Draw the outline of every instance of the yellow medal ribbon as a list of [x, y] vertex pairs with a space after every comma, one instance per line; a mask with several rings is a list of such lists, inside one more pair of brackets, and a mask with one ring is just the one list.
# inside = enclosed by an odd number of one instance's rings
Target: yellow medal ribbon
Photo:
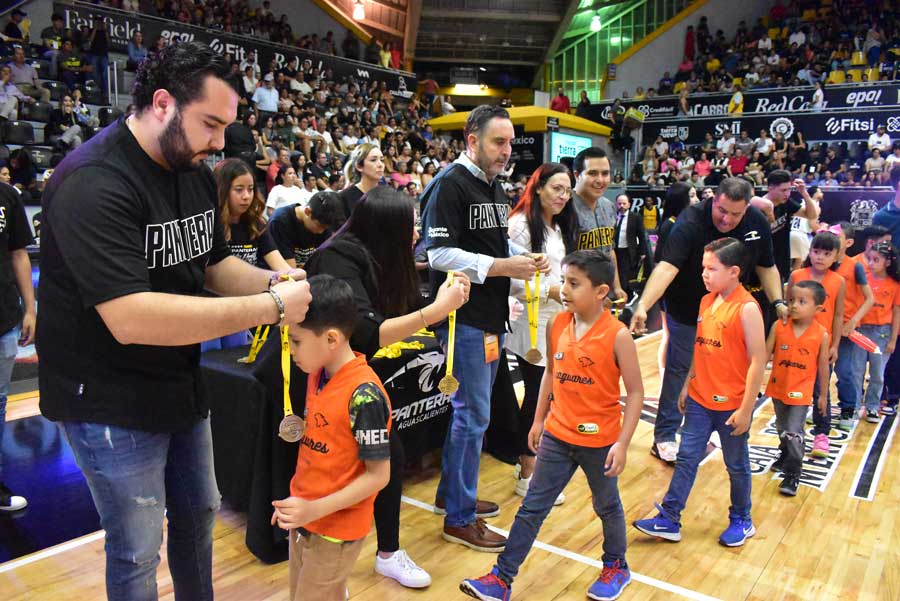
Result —
[[238, 359], [238, 362], [249, 364], [254, 363], [259, 352], [266, 341], [269, 334], [270, 325], [261, 325], [256, 328], [249, 352], [247, 356]]
[[540, 298], [540, 278], [541, 274], [538, 270], [535, 274], [534, 294], [532, 294], [529, 280], [525, 280], [526, 304], [531, 348], [526, 354], [524, 358], [531, 363], [536, 364], [541, 361], [542, 355], [537, 346], [538, 322], [539, 318]]
[[[455, 335], [456, 311], [455, 309], [448, 314], [448, 338], [446, 362], [446, 374], [439, 383], [438, 387], [440, 391], [446, 394], [452, 394], [458, 390], [459, 382], [452, 376], [454, 359]], [[447, 285], [452, 287], [454, 280], [453, 271], [448, 271]]]
[[284, 410], [284, 416], [294, 415], [293, 414], [290, 396], [290, 367], [291, 357], [288, 333], [288, 326], [280, 326], [281, 336], [281, 366], [283, 378]]

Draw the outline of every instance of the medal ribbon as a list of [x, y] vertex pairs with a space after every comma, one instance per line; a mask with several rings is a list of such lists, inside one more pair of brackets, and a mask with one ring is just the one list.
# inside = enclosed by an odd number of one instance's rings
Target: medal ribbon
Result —
[[530, 284], [530, 280], [525, 280], [526, 301], [526, 305], [529, 328], [530, 341], [532, 349], [537, 349], [537, 342], [538, 320], [540, 297], [540, 273], [539, 271], [535, 273], [534, 296], [532, 296]]
[[[452, 376], [454, 358], [455, 336], [456, 311], [455, 309], [448, 314], [448, 345], [446, 361], [446, 376]], [[448, 287], [452, 286], [454, 279], [453, 272], [451, 269], [448, 273], [447, 283], [448, 281]]]
[[284, 412], [285, 417], [289, 416], [293, 414], [290, 396], [290, 367], [291, 357], [288, 334], [288, 326], [280, 326], [281, 336], [281, 366], [283, 378]]

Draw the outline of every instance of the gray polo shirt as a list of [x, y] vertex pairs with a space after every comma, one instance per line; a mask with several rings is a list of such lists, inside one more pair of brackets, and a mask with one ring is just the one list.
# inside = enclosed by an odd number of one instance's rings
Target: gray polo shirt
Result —
[[614, 233], [616, 222], [616, 210], [613, 202], [603, 196], [599, 198], [592, 211], [579, 196], [573, 192], [572, 198], [577, 216], [578, 228], [576, 239], [578, 250], [599, 248], [609, 253], [613, 252], [614, 242]]
[[11, 70], [11, 77], [10, 81], [17, 86], [23, 84], [38, 86], [38, 74], [33, 66], [26, 62], [20, 67], [13, 62], [9, 62], [8, 66]]

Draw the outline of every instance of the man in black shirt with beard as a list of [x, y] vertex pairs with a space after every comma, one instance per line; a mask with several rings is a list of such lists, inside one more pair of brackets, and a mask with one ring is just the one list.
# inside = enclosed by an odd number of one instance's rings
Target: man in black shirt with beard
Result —
[[[223, 148], [225, 127], [235, 119], [239, 94], [226, 82], [230, 67], [220, 55], [198, 42], [172, 45], [142, 63], [134, 87], [135, 114], [117, 121], [63, 159], [43, 194], [42, 279], [39, 291], [41, 314], [37, 327], [41, 412], [59, 423], [86, 478], [106, 534], [106, 581], [109, 600], [157, 599], [156, 576], [164, 515], [168, 520], [168, 560], [177, 599], [212, 600], [212, 530], [220, 498], [214, 477], [208, 405], [199, 370], [200, 342], [263, 324], [302, 321], [311, 298], [306, 281], [278, 282], [278, 273], [261, 270], [229, 255], [217, 209], [215, 180], [202, 160]], [[200, 296], [206, 288], [219, 296]]]

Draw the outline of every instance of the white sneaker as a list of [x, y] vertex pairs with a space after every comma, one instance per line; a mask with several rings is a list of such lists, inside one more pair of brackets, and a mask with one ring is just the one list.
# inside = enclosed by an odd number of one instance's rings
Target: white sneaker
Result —
[[0, 511], [7, 512], [12, 512], [20, 510], [26, 507], [28, 503], [24, 497], [12, 494], [12, 492], [2, 483], [0, 483]]
[[671, 465], [676, 463], [678, 451], [678, 443], [674, 441], [655, 442], [651, 448], [651, 454], [663, 461]]
[[[525, 497], [528, 491], [531, 479], [531, 477], [523, 478], [520, 476], [521, 472], [521, 465], [517, 464], [515, 468], [515, 476], [516, 480], [515, 493], [520, 496]], [[561, 491], [554, 502], [554, 507], [564, 503], [566, 498], [564, 493]]]
[[384, 576], [395, 580], [406, 588], [424, 588], [429, 586], [432, 581], [431, 576], [423, 569], [418, 566], [408, 555], [404, 550], [397, 550], [390, 558], [383, 558], [376, 554], [375, 571]]

